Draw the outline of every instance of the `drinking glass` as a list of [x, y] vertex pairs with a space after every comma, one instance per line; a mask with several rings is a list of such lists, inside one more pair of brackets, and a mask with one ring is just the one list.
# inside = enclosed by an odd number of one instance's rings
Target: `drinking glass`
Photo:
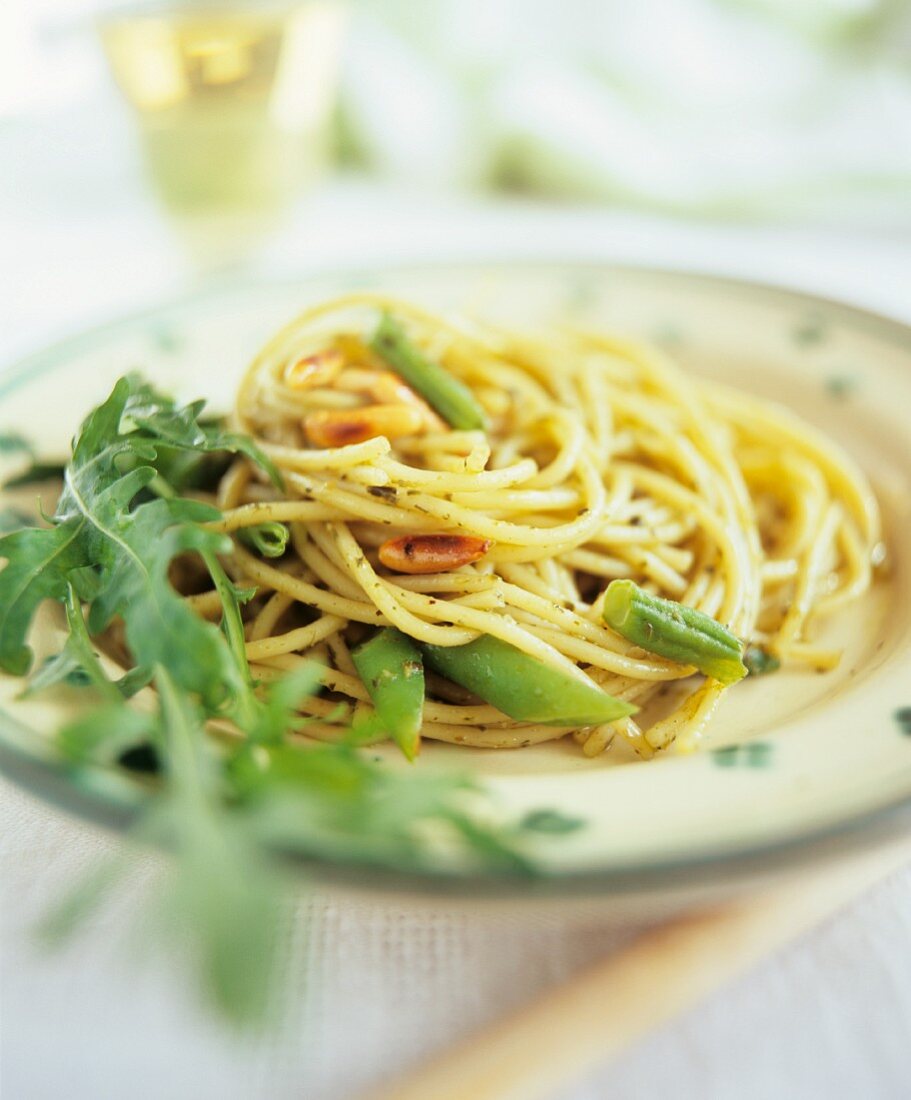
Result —
[[330, 133], [346, 10], [339, 0], [299, 0], [282, 3], [230, 0], [133, 5], [109, 11], [100, 21], [101, 40], [115, 79], [134, 110], [150, 179], [160, 199], [210, 261], [234, 258], [273, 224], [297, 196], [324, 171], [330, 158]]

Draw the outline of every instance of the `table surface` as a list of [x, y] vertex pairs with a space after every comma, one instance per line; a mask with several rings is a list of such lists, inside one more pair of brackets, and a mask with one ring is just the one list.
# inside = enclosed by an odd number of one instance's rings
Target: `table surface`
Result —
[[[232, 1036], [199, 1009], [183, 983], [182, 963], [129, 940], [129, 895], [97, 917], [77, 940], [54, 955], [35, 944], [34, 926], [63, 888], [122, 841], [58, 812], [0, 780], [0, 1095], [11, 1100], [39, 1100], [66, 1095], [74, 1100], [190, 1100], [339, 1100], [413, 1065], [621, 945], [637, 930], [623, 925], [568, 925], [560, 919], [478, 910], [420, 912], [394, 901], [368, 902], [317, 888], [303, 890], [287, 922], [293, 987], [303, 990], [280, 1028], [265, 1038]], [[911, 1083], [911, 867], [703, 1004], [651, 1034], [616, 1063], [565, 1090], [554, 1100], [625, 1100], [650, 1095], [700, 1098], [905, 1097]], [[395, 194], [355, 182], [339, 182], [312, 197], [251, 263], [253, 272], [301, 271], [368, 261], [519, 256], [627, 260], [759, 278], [838, 297], [911, 320], [909, 240], [834, 230], [691, 224], [591, 209]], [[0, 363], [66, 333], [177, 292], [200, 276], [146, 199], [105, 195], [64, 210], [24, 194], [0, 208]], [[156, 874], [159, 857], [137, 852], [140, 878]]]

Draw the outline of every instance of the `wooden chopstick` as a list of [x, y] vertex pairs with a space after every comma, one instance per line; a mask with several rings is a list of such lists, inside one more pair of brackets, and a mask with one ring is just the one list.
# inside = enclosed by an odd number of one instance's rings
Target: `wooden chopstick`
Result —
[[629, 1044], [756, 964], [760, 959], [826, 918], [878, 881], [911, 860], [911, 839], [904, 837], [868, 853], [809, 874], [782, 887], [678, 919], [648, 931], [627, 947], [603, 960], [511, 1016], [437, 1058], [402, 1081], [373, 1095], [375, 1100], [544, 1100], [574, 1079], [617, 1056]]

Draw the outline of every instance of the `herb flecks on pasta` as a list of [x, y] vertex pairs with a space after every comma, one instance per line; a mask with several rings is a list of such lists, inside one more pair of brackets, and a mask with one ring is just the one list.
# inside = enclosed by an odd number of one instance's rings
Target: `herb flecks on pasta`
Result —
[[[518, 333], [477, 324], [455, 324], [402, 301], [364, 293], [313, 307], [279, 333], [257, 357], [240, 386], [231, 427], [253, 439], [284, 475], [280, 492], [241, 456], [218, 486], [219, 529], [235, 534], [234, 580], [259, 592], [247, 609], [247, 647], [255, 675], [266, 679], [313, 657], [323, 664], [324, 695], [308, 700], [315, 736], [335, 737], [352, 711], [371, 718], [372, 703], [410, 757], [416, 752], [414, 685], [393, 661], [382, 701], [375, 665], [351, 654], [393, 651], [396, 636], [420, 654], [427, 681], [420, 729], [422, 737], [481, 747], [517, 747], [573, 734], [591, 756], [620, 735], [643, 756], [670, 744], [693, 745], [725, 691], [764, 655], [763, 672], [788, 663], [831, 668], [838, 656], [812, 643], [814, 623], [865, 593], [880, 535], [877, 504], [862, 474], [833, 442], [786, 410], [734, 390], [697, 381], [657, 350], [597, 332]], [[566, 706], [516, 707], [515, 677], [536, 672]], [[680, 703], [670, 714], [649, 710], [668, 681], [683, 681]], [[586, 689], [598, 694], [593, 707], [570, 706], [568, 700]], [[287, 553], [268, 561], [281, 538], [277, 524], [290, 531]], [[481, 646], [488, 678], [479, 677], [471, 655]], [[378, 627], [385, 641], [365, 650]]]

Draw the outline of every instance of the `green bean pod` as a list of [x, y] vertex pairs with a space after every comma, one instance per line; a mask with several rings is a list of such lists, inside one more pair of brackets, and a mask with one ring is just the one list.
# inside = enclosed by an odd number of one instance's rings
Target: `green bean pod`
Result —
[[781, 662], [777, 656], [760, 646], [756, 645], [750, 645], [744, 650], [743, 661], [749, 676], [756, 676], [767, 675], [780, 670]]
[[613, 580], [607, 588], [604, 602], [603, 617], [608, 626], [625, 638], [644, 649], [673, 661], [694, 666], [706, 675], [727, 686], [745, 677], [747, 670], [742, 659], [743, 646], [740, 640], [714, 619], [702, 612], [682, 605], [678, 602], [651, 595], [629, 579]]
[[410, 638], [394, 628], [385, 628], [352, 652], [353, 663], [373, 703], [380, 721], [408, 759], [413, 760], [419, 751], [425, 693], [423, 664], [421, 652]]
[[289, 528], [284, 524], [279, 522], [271, 521], [239, 529], [237, 533], [240, 540], [263, 556], [269, 558], [277, 558], [283, 556], [286, 550], [290, 536]]
[[388, 313], [384, 313], [370, 343], [371, 349], [385, 361], [453, 427], [462, 430], [485, 429], [486, 417], [483, 409], [468, 387], [438, 364], [431, 361], [410, 341], [400, 323]]
[[570, 727], [597, 725], [624, 717], [636, 711], [636, 706], [609, 695], [593, 684], [586, 684], [492, 636], [483, 635], [466, 645], [449, 647], [421, 644], [427, 666], [445, 678], [464, 687], [515, 720]]

